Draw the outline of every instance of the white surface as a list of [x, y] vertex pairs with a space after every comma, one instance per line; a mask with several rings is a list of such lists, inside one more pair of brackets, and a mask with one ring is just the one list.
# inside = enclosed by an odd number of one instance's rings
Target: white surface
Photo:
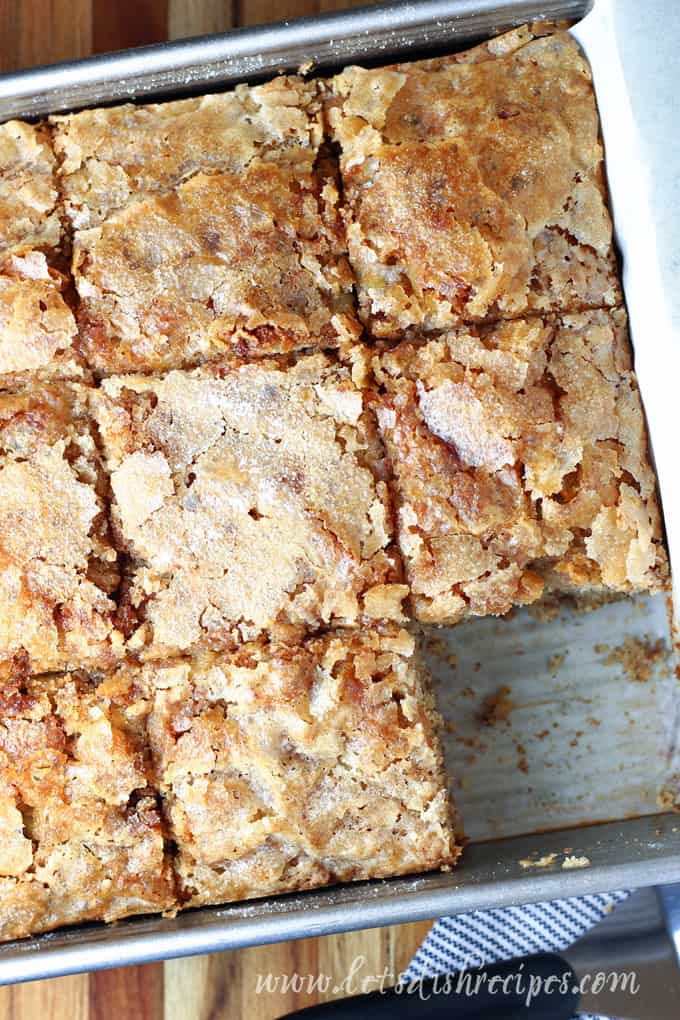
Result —
[[656, 231], [661, 278], [665, 292], [671, 296], [670, 310], [674, 329], [680, 331], [680, 302], [678, 294], [680, 279], [680, 235], [677, 228], [680, 215], [680, 133], [678, 129], [678, 115], [680, 111], [680, 67], [679, 62], [680, 26], [680, 4], [675, 0], [650, 0], [643, 4], [636, 0], [619, 0], [615, 8], [616, 36], [633, 113], [636, 122], [643, 164], [646, 168], [649, 193]]

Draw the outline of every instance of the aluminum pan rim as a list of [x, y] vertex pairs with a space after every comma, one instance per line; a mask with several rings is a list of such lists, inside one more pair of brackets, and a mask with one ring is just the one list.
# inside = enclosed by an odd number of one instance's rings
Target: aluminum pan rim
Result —
[[410, 57], [408, 51], [425, 46], [461, 46], [524, 22], [540, 19], [578, 20], [592, 7], [592, 0], [402, 0], [338, 13], [330, 13], [213, 35], [154, 45], [19, 71], [0, 76], [0, 121], [15, 117], [31, 117], [98, 104], [213, 89], [240, 81], [294, 70], [311, 62], [317, 68], [333, 68], [353, 61], [379, 58], [385, 62], [392, 56]]
[[[680, 881], [680, 826], [674, 813], [519, 837], [470, 846], [462, 864], [453, 874], [440, 873], [323, 889], [283, 897], [190, 911], [171, 919], [149, 917], [128, 919], [113, 927], [101, 924], [66, 929], [0, 947], [0, 985], [237, 948], [426, 919], [437, 916], [606, 891]], [[560, 865], [567, 849], [588, 856], [590, 866], [567, 871]], [[526, 859], [540, 847], [541, 856], [555, 854], [555, 862], [547, 868], [526, 867]]]

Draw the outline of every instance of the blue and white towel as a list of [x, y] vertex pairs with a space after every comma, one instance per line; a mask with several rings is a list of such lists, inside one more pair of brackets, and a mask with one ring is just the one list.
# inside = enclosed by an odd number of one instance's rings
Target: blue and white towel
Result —
[[[562, 952], [568, 948], [630, 895], [628, 891], [616, 892], [482, 911], [441, 918], [435, 923], [402, 977], [402, 982], [406, 983], [540, 952]], [[579, 1020], [606, 1020], [581, 1013]]]

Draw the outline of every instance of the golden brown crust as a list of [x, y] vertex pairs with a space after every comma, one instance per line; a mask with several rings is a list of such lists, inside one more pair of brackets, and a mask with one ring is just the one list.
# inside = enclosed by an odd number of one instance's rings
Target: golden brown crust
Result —
[[55, 159], [44, 125], [33, 126], [17, 121], [11, 121], [0, 125], [0, 254], [11, 252], [21, 255], [34, 248], [49, 249], [58, 247], [61, 236], [61, 229], [57, 206], [57, 190], [55, 176]]
[[136, 734], [90, 680], [77, 673], [31, 679], [13, 678], [0, 689], [0, 939], [18, 938], [65, 924], [163, 910], [174, 904], [174, 885], [171, 868], [165, 854], [161, 819], [151, 787], [148, 757]]
[[148, 655], [174, 654], [202, 644], [218, 648], [272, 630], [333, 624], [353, 625], [370, 615], [398, 617], [404, 593], [391, 547], [391, 524], [385, 484], [380, 477], [381, 450], [371, 415], [364, 410], [361, 392], [353, 385], [349, 371], [322, 354], [292, 360], [209, 366], [190, 372], [172, 372], [163, 378], [129, 376], [108, 378], [92, 396], [113, 490], [113, 518], [121, 548], [131, 556], [132, 568], [124, 603], [139, 617], [130, 621], [131, 647]]
[[73, 271], [80, 298], [79, 317], [84, 352], [92, 368], [100, 375], [188, 367], [232, 353], [259, 355], [309, 347], [336, 347], [357, 338], [359, 329], [353, 310], [352, 277], [347, 260], [335, 171], [322, 147], [321, 112], [315, 85], [284, 77], [259, 88], [238, 87], [234, 93], [153, 106], [91, 111], [56, 120], [55, 146], [60, 158], [67, 213], [75, 227]]
[[61, 229], [56, 180], [56, 163], [45, 125], [33, 126], [13, 121], [0, 126], [0, 391], [20, 389], [34, 382], [39, 384], [60, 379], [81, 379], [84, 373], [82, 361], [76, 349], [76, 326], [74, 316], [64, 296], [68, 281], [55, 268], [60, 262]]
[[519, 316], [527, 311], [576, 310], [620, 301], [608, 211], [605, 204], [601, 146], [589, 68], [572, 39], [564, 33], [535, 39], [527, 29], [488, 44], [466, 59], [462, 56], [374, 70], [349, 68], [328, 83], [328, 116], [335, 139], [341, 146], [340, 164], [348, 213], [348, 239], [351, 262], [358, 280], [360, 314], [374, 335], [397, 338], [416, 330], [442, 330], [466, 321]]
[[623, 311], [567, 314], [556, 321], [532, 319], [460, 330], [419, 346], [406, 343], [376, 359], [377, 376], [383, 391], [378, 398], [378, 419], [394, 478], [399, 540], [417, 618], [429, 622], [454, 622], [466, 615], [503, 614], [514, 604], [533, 602], [546, 588], [621, 591], [656, 590], [666, 585], [668, 576], [654, 476], [649, 461], [643, 415], [632, 367]]
[[332, 205], [338, 200], [335, 186], [261, 160], [239, 174], [197, 174], [169, 195], [141, 200], [109, 218], [101, 227], [76, 233], [72, 266], [80, 296], [79, 313], [83, 349], [91, 367], [99, 374], [191, 366], [229, 354], [256, 355], [307, 347], [334, 347], [359, 335], [352, 307], [351, 275], [343, 255], [339, 223]]
[[64, 379], [85, 379], [87, 374], [77, 348], [75, 318], [63, 295], [66, 282], [60, 273], [50, 267], [43, 252], [32, 251], [23, 256], [8, 255], [0, 263], [0, 390], [19, 390], [31, 385]]
[[231, 655], [205, 655], [199, 660], [147, 665], [137, 672], [122, 670], [108, 682], [118, 697], [136, 704], [135, 714], [148, 716], [150, 740], [166, 815], [177, 850], [175, 866], [182, 898], [187, 906], [224, 902], [356, 879], [383, 877], [452, 865], [458, 853], [453, 837], [435, 712], [425, 676], [418, 662], [412, 636], [394, 626], [370, 633], [341, 631], [307, 641], [296, 647], [252, 643]]
[[252, 162], [269, 161], [305, 175], [311, 174], [322, 138], [320, 108], [315, 85], [291, 75], [254, 87], [239, 85], [232, 92], [158, 104], [89, 110], [73, 115], [53, 117], [55, 151], [59, 159], [66, 213], [77, 230], [100, 226], [113, 212], [149, 195], [167, 193], [199, 172], [241, 174]]
[[108, 595], [117, 585], [116, 555], [108, 540], [97, 454], [87, 418], [86, 393], [80, 386], [36, 387], [29, 393], [0, 395], [0, 584], [3, 594], [0, 610], [0, 677], [11, 672], [14, 665], [33, 673], [95, 662], [103, 667], [114, 662], [122, 647], [122, 638], [113, 625], [114, 604]]
[[[234, 900], [451, 866], [459, 854], [452, 829], [433, 698], [411, 634], [399, 628], [406, 596], [418, 620], [444, 624], [569, 592], [583, 602], [668, 586], [668, 565], [613, 253], [591, 74], [572, 39], [539, 26], [516, 30], [466, 53], [369, 71], [352, 67], [326, 83], [293, 77], [175, 103], [87, 111], [36, 127], [14, 122], [0, 127], [0, 816], [0, 940], [75, 922]], [[375, 338], [401, 341], [361, 346], [357, 312]], [[73, 279], [60, 275], [63, 239]]]

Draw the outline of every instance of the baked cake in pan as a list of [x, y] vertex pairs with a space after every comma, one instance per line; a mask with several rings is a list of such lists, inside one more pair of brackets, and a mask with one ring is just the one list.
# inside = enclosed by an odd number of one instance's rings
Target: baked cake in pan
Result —
[[0, 939], [17, 938], [66, 924], [163, 910], [175, 904], [174, 879], [165, 844], [157, 797], [150, 783], [150, 756], [134, 725], [127, 725], [122, 713], [88, 677], [78, 672], [29, 679], [16, 674], [0, 686]]
[[78, 672], [28, 679], [13, 677], [0, 694], [0, 938], [13, 938], [75, 922], [284, 893], [340, 881], [387, 876], [451, 866], [460, 852], [453, 835], [433, 698], [410, 633], [389, 624], [369, 632], [342, 631], [308, 639], [296, 646], [253, 642], [227, 654], [204, 653], [196, 658], [123, 666], [107, 675]]
[[99, 374], [187, 367], [231, 352], [261, 354], [308, 347], [335, 347], [357, 337], [358, 328], [353, 309], [352, 285], [339, 213], [336, 174], [322, 143], [321, 105], [314, 85], [295, 78], [282, 78], [261, 87], [239, 87], [232, 93], [153, 106], [97, 110], [55, 120], [55, 148], [59, 158], [66, 213], [73, 227], [73, 275], [78, 292], [81, 342], [89, 364]]
[[162, 377], [128, 376], [107, 378], [91, 396], [110, 477], [115, 538], [128, 563], [123, 595], [131, 649], [153, 656], [181, 653], [201, 645], [219, 648], [266, 633], [293, 636], [295, 631], [401, 615], [401, 602], [406, 594], [392, 542], [392, 528], [380, 446], [373, 416], [364, 409], [363, 393], [353, 384], [349, 369], [323, 354], [239, 364], [219, 363], [188, 372], [174, 371]]
[[373, 70], [350, 68], [326, 81], [294, 77], [179, 102], [87, 111], [34, 126], [12, 122], [0, 128], [0, 936], [16, 937], [73, 922], [261, 896], [326, 884], [452, 866], [457, 857], [432, 696], [410, 624], [447, 624], [565, 593], [586, 601], [668, 587], [668, 563], [612, 243], [597, 114], [588, 67], [570, 36], [543, 27], [519, 29], [464, 54]]
[[79, 385], [39, 386], [17, 394], [0, 394], [0, 641], [0, 679], [18, 669], [25, 673], [36, 673], [94, 663], [103, 668], [113, 663], [122, 651], [122, 636], [113, 625], [117, 606], [111, 597], [119, 585], [117, 555], [109, 539], [106, 498], [107, 484], [103, 476], [87, 410], [87, 390]]
[[489, 325], [463, 327], [421, 344], [406, 342], [376, 358], [378, 421], [388, 452], [396, 508], [399, 545], [405, 565], [415, 616], [426, 623], [454, 623], [467, 615], [505, 614], [513, 605], [533, 602], [548, 592], [573, 592], [585, 597], [605, 593], [658, 590], [666, 583], [668, 573], [654, 475], [648, 460], [646, 434], [623, 311], [598, 310], [549, 318], [518, 319]]
[[356, 275], [360, 314], [374, 337], [407, 337], [412, 330], [443, 330], [461, 323], [518, 316], [530, 311], [560, 311], [612, 305], [621, 300], [604, 189], [603, 156], [590, 71], [574, 40], [564, 33], [539, 37], [525, 27], [469, 52], [436, 60], [375, 69], [349, 68], [328, 83], [328, 119], [339, 148], [350, 257]]
[[75, 379], [84, 376], [84, 364], [77, 350], [75, 317], [64, 295], [69, 283], [63, 273], [62, 237], [56, 176], [56, 160], [45, 128], [12, 121], [0, 126], [0, 391], [12, 390], [35, 381], [46, 382], [59, 379]]
[[29, 250], [53, 250], [59, 247], [61, 240], [61, 227], [55, 171], [56, 160], [45, 125], [32, 126], [18, 121], [10, 121], [0, 125], [0, 254], [12, 251], [23, 253]]
[[335, 882], [408, 873], [452, 865], [459, 851], [454, 843], [433, 699], [411, 635], [393, 625], [365, 631], [336, 631], [305, 640], [297, 646], [248, 643], [230, 654], [205, 654], [195, 659], [145, 665], [138, 670], [122, 669], [103, 685], [147, 722], [150, 746], [170, 835], [177, 847], [175, 865], [180, 903], [193, 906], [292, 891]]

